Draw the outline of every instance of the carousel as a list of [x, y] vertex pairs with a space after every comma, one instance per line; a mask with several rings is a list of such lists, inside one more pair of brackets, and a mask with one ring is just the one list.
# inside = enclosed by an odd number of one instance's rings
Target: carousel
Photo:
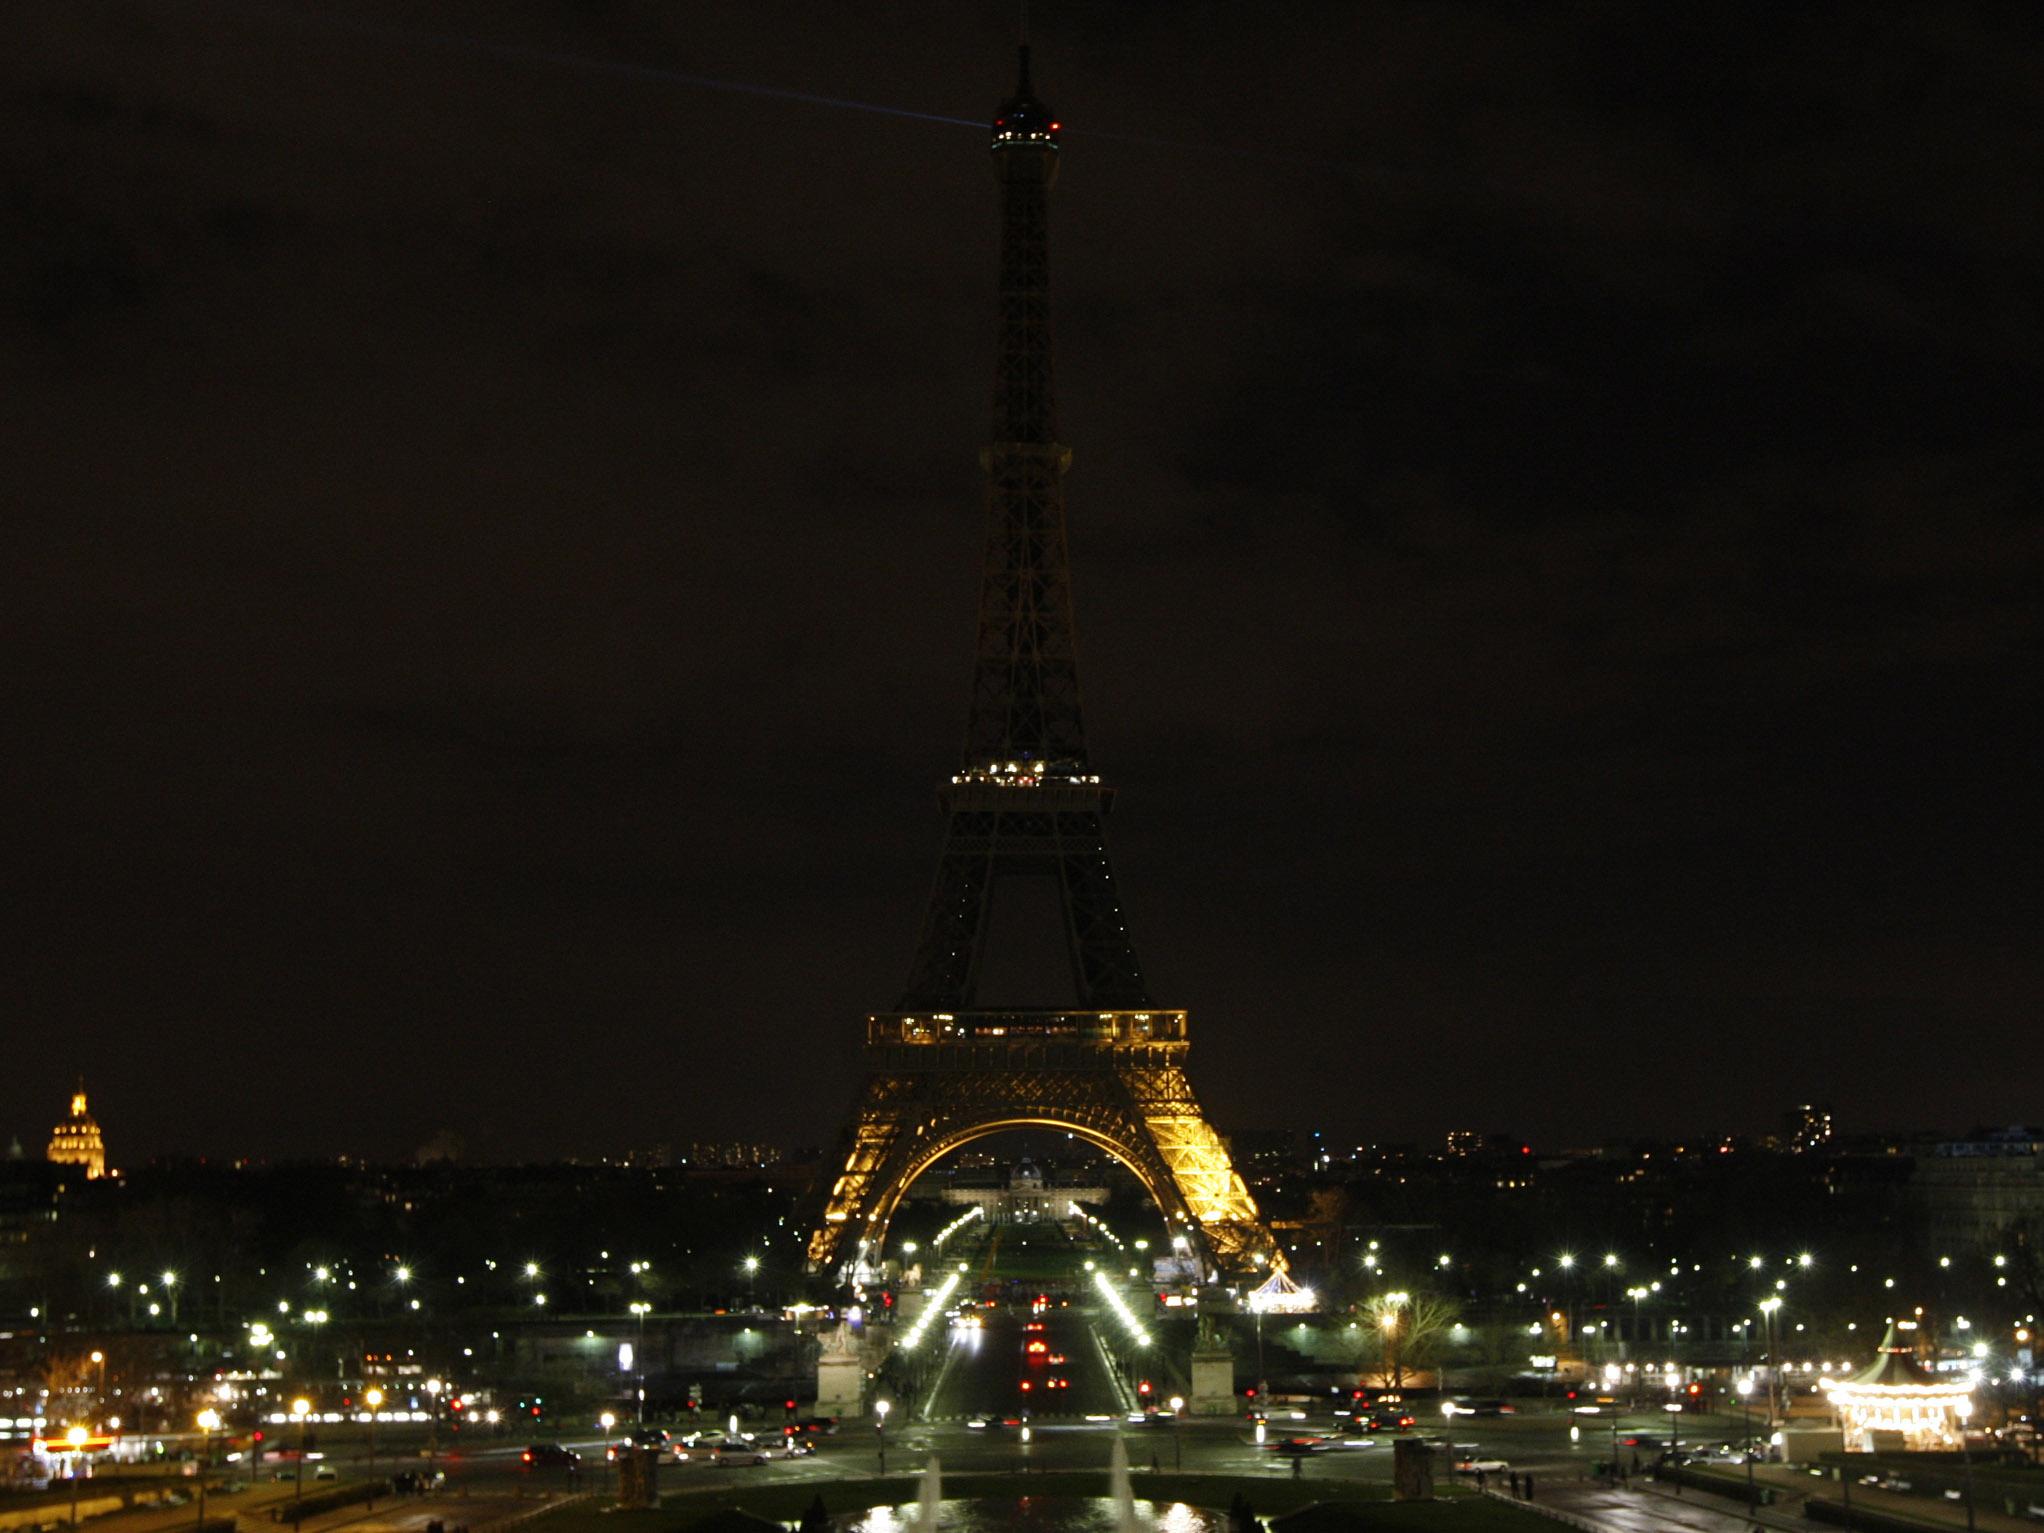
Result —
[[1964, 1424], [1971, 1411], [1970, 1378], [1940, 1378], [1923, 1365], [1918, 1356], [1918, 1324], [1913, 1320], [1892, 1320], [1875, 1361], [1859, 1374], [1829, 1384], [1827, 1393], [1843, 1429], [1844, 1447], [1849, 1453], [1894, 1448], [1913, 1451], [1960, 1450], [1964, 1443]]

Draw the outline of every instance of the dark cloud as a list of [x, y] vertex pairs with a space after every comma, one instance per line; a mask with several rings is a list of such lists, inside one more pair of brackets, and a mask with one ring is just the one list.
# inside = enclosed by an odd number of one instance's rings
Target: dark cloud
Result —
[[[11, 452], [5, 580], [9, 1013], [27, 1038], [0, 1112], [33, 1136], [77, 1062], [95, 1073], [118, 1150], [407, 1148], [446, 1122], [488, 1154], [743, 1133], [826, 1141], [848, 1096], [861, 1012], [891, 1002], [905, 971], [939, 833], [928, 792], [955, 756], [971, 618], [992, 310], [993, 194], [972, 129], [1008, 83], [1004, 19], [942, 7], [679, 9], [641, 3], [346, 7], [95, 0], [38, 13], [0, 73], [10, 132], [0, 143], [0, 410]], [[1756, 1127], [1798, 1093], [1834, 1097], [1847, 1122], [2018, 1118], [2033, 1107], [2010, 1070], [2036, 995], [2039, 527], [2038, 37], [2022, 12], [1994, 8], [1382, 6], [1245, 18], [1236, 6], [1088, 9], [1037, 16], [1039, 80], [1071, 125], [1056, 218], [1059, 357], [1094, 749], [1114, 781], [1124, 894], [1160, 998], [1194, 1008], [1200, 1080], [1225, 1124], [1306, 1121], [1399, 1137], [1469, 1122], [1561, 1138], [1669, 1124]], [[925, 114], [911, 119], [750, 91], [754, 86]]]

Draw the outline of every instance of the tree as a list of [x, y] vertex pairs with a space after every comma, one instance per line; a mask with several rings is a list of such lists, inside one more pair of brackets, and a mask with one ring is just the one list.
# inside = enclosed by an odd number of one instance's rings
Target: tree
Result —
[[1383, 1386], [1395, 1390], [1402, 1389], [1408, 1374], [1438, 1368], [1461, 1312], [1458, 1301], [1431, 1291], [1396, 1291], [1381, 1296], [1359, 1308], [1357, 1329], [1359, 1374], [1374, 1369]]

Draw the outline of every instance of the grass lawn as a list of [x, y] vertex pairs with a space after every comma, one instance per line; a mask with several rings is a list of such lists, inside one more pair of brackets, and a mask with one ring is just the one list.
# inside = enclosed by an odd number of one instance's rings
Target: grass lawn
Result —
[[[1428, 1503], [1393, 1503], [1385, 1489], [1372, 1499], [1357, 1494], [1357, 1487], [1326, 1482], [1188, 1473], [1145, 1474], [1136, 1490], [1140, 1500], [1180, 1501], [1221, 1511], [1240, 1491], [1256, 1517], [1265, 1521], [1317, 1503], [1340, 1513], [1358, 1533], [1381, 1529], [1394, 1533], [1523, 1533], [1547, 1522], [1531, 1512], [1454, 1487], [1441, 1487], [1441, 1499]], [[920, 1485], [916, 1476], [891, 1476], [882, 1479], [742, 1485], [670, 1496], [660, 1510], [604, 1511], [587, 1504], [568, 1507], [527, 1524], [525, 1533], [680, 1533], [718, 1512], [737, 1510], [770, 1521], [796, 1523], [818, 1493], [832, 1516], [856, 1513], [875, 1505], [913, 1505]], [[946, 1498], [1105, 1497], [1111, 1492], [1106, 1473], [1078, 1471], [1031, 1474], [958, 1474], [945, 1476]]]

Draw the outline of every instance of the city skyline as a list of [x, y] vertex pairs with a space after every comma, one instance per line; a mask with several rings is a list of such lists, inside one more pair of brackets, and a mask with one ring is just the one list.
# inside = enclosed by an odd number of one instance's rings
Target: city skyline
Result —
[[[311, 11], [86, 4], [46, 18], [0, 80], [30, 110], [0, 164], [25, 199], [4, 350], [21, 471], [8, 840], [29, 910], [8, 927], [13, 1013], [38, 1052], [0, 1086], [0, 1121], [39, 1136], [82, 1066], [117, 1164], [166, 1153], [398, 1155], [451, 1128], [486, 1158], [585, 1151], [591, 1122], [629, 1143], [748, 1138], [827, 1146], [854, 1078], [863, 1016], [896, 995], [942, 827], [928, 799], [956, 759], [968, 674], [996, 238], [980, 133], [1012, 67], [1004, 21], [926, 8], [782, 19], [491, 12], [429, 31], [390, 7], [344, 23]], [[1118, 787], [1117, 871], [1159, 1004], [1192, 1012], [1202, 1093], [1222, 1132], [1288, 1122], [1396, 1141], [1493, 1124], [1547, 1145], [1664, 1130], [1756, 1133], [1806, 1098], [1861, 1126], [2033, 1120], [2026, 1043], [2035, 996], [2038, 522], [2036, 214], [2017, 186], [2037, 40], [1977, 13], [1873, 9], [1851, 35], [1755, 6], [1691, 21], [1392, 9], [1300, 12], [1248, 30], [1223, 17], [1037, 17], [1037, 77], [1067, 120], [1052, 245], [1078, 608], [1096, 758]]]

